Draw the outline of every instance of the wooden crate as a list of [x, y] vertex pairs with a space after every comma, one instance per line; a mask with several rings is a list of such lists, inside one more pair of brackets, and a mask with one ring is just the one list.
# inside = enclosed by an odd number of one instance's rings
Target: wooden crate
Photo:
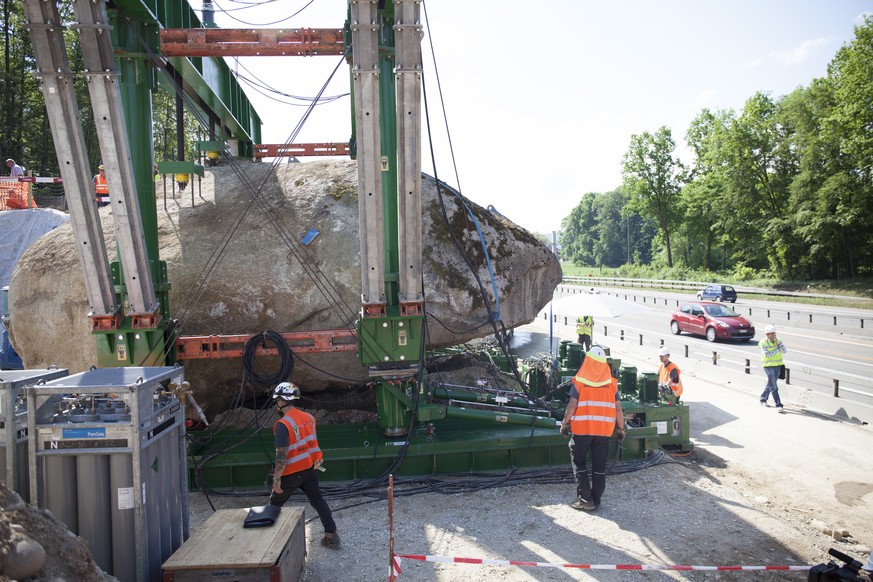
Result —
[[243, 522], [249, 510], [245, 508], [216, 511], [199, 530], [186, 541], [162, 566], [163, 582], [260, 582], [297, 581], [304, 567], [306, 545], [305, 540], [304, 509], [295, 507], [283, 507], [275, 524], [269, 527], [243, 529]]

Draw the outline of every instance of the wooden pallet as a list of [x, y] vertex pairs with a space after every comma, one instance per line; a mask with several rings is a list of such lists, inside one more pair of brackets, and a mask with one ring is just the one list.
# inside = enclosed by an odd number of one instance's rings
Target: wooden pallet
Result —
[[244, 582], [297, 581], [303, 569], [306, 551], [304, 517], [304, 509], [295, 507], [283, 507], [274, 526], [244, 529], [242, 524], [250, 508], [219, 510], [164, 563], [162, 568], [164, 582]]

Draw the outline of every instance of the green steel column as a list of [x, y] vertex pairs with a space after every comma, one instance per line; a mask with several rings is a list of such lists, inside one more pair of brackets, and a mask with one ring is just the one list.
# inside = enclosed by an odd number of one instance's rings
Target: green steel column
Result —
[[117, 17], [117, 13], [113, 11], [111, 17], [114, 30], [114, 45], [123, 53], [117, 60], [120, 73], [119, 85], [125, 117], [134, 176], [149, 258], [153, 262], [158, 260], [157, 213], [154, 195], [153, 167], [154, 153], [152, 137], [153, 127], [151, 91], [154, 85], [153, 69], [145, 59], [144, 50], [140, 43], [141, 38], [152, 44], [156, 30], [139, 22], [132, 22]]
[[382, 16], [382, 39], [380, 45], [380, 112], [382, 124], [380, 129], [383, 161], [382, 184], [385, 269], [384, 273], [386, 298], [389, 308], [399, 305], [399, 237], [397, 187], [398, 182], [396, 104], [396, 82], [394, 73], [395, 57], [393, 19], [393, 3], [386, 3], [386, 9], [380, 12]]
[[[158, 231], [153, 176], [154, 153], [153, 146], [152, 90], [155, 84], [154, 74], [142, 42], [146, 42], [152, 51], [157, 51], [158, 43], [157, 29], [142, 22], [120, 18], [116, 11], [109, 11], [108, 15], [113, 28], [113, 42], [119, 74], [118, 84], [124, 116], [136, 194], [142, 222], [143, 234], [161, 317], [156, 327], [151, 329], [133, 329], [131, 319], [126, 317], [120, 327], [113, 332], [98, 334], [98, 360], [101, 366], [164, 365], [175, 361], [172, 352], [165, 358], [166, 344], [165, 330], [170, 317], [168, 297], [169, 287], [166, 264], [159, 259]], [[127, 303], [122, 264], [116, 260], [112, 265], [113, 277], [123, 306]]]
[[[396, 98], [394, 31], [394, 10], [393, 3], [386, 2], [384, 8], [378, 9], [379, 27], [379, 81], [381, 159], [383, 260], [384, 268], [383, 282], [387, 309], [386, 317], [363, 317], [359, 323], [359, 353], [362, 363], [368, 366], [409, 367], [421, 360], [423, 316], [401, 316], [399, 302], [399, 239]], [[380, 416], [396, 417], [395, 411], [383, 410], [378, 404]], [[392, 406], [390, 398], [385, 397], [377, 401], [387, 408]], [[354, 157], [357, 148], [353, 138], [351, 151]]]
[[401, 390], [384, 380], [377, 380], [376, 385], [376, 395], [378, 415], [378, 425], [383, 435], [390, 437], [398, 437], [406, 434], [408, 422], [407, 415], [410, 411], [411, 402]]
[[159, 257], [157, 214], [153, 176], [154, 155], [153, 138], [152, 92], [156, 82], [152, 65], [148, 62], [141, 42], [145, 41], [156, 53], [159, 45], [158, 29], [154, 26], [119, 18], [113, 10], [110, 14], [114, 28], [113, 44], [120, 55], [117, 59], [120, 74], [119, 85], [127, 132], [136, 191], [156, 295], [160, 305], [161, 317], [166, 322], [170, 316], [168, 295], [170, 286], [168, 281], [166, 264]]

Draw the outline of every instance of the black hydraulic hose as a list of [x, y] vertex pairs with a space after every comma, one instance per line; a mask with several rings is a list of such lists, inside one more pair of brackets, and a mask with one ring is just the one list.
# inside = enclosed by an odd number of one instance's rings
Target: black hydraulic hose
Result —
[[[294, 363], [294, 356], [284, 339], [279, 333], [267, 330], [249, 339], [246, 343], [242, 357], [243, 366], [247, 376], [256, 388], [271, 388], [280, 382], [287, 380], [293, 371]], [[258, 347], [265, 347], [269, 341], [277, 347], [279, 362], [279, 367], [274, 373], [259, 373], [255, 367], [255, 358]]]

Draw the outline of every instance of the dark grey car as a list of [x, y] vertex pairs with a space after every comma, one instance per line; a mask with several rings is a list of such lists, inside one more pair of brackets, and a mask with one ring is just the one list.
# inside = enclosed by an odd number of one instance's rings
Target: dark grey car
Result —
[[715, 284], [717, 285], [710, 285], [697, 293], [698, 300], [713, 300], [717, 302], [729, 302], [736, 303], [737, 297], [736, 289], [729, 285]]

